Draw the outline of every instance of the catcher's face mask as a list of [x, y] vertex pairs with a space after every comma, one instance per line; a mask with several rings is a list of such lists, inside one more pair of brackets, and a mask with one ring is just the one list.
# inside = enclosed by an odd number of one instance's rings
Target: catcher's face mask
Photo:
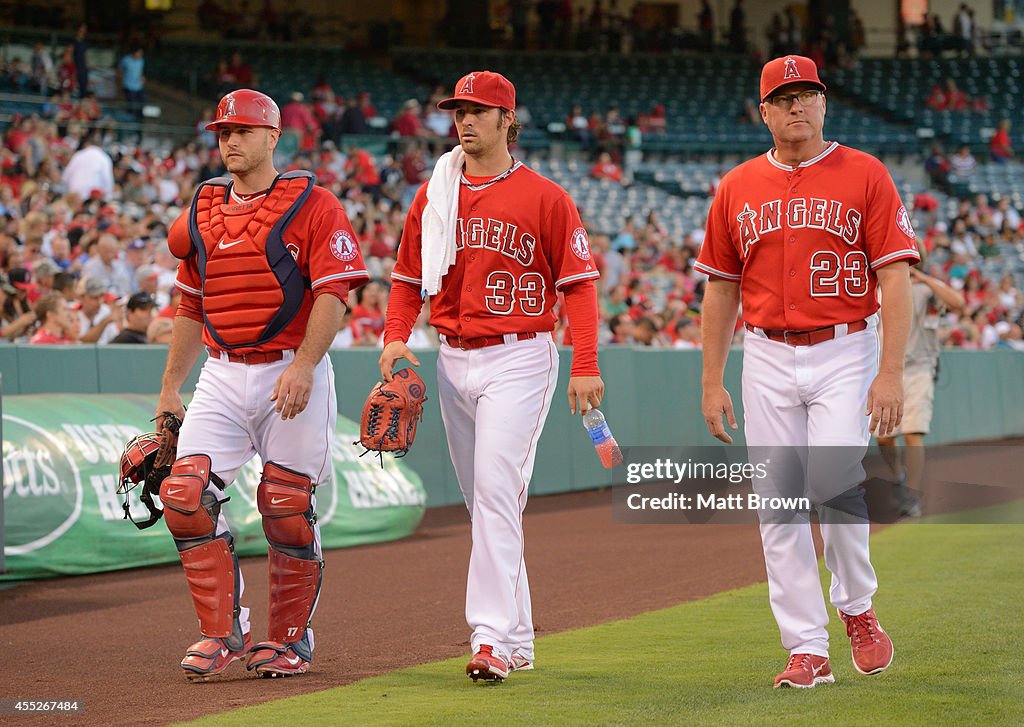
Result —
[[[140, 529], [148, 528], [157, 522], [163, 515], [163, 510], [157, 507], [153, 499], [154, 495], [158, 496], [161, 482], [170, 472], [170, 466], [155, 469], [154, 464], [162, 439], [158, 433], [145, 433], [137, 436], [127, 443], [120, 462], [120, 480], [116, 494], [125, 495], [123, 506], [125, 519], [130, 519]], [[135, 521], [130, 514], [130, 492], [143, 483], [139, 498], [151, 513], [149, 518], [140, 522]]]

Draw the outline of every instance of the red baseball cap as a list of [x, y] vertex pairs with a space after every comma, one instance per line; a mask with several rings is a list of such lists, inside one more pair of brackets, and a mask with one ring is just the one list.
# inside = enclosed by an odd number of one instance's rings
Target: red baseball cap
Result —
[[807, 57], [796, 55], [788, 55], [771, 60], [763, 66], [760, 81], [760, 98], [762, 102], [772, 95], [780, 88], [786, 85], [796, 83], [810, 83], [818, 86], [821, 91], [825, 91], [826, 87], [820, 80], [815, 62]]
[[469, 73], [460, 79], [456, 86], [455, 96], [439, 101], [437, 108], [444, 110], [451, 110], [455, 108], [458, 101], [471, 101], [487, 106], [515, 109], [515, 88], [509, 80], [499, 73], [484, 70]]

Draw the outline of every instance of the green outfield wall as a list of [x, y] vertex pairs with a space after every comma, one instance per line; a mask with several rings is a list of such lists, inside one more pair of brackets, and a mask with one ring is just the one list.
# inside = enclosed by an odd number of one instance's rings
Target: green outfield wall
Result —
[[[707, 433], [700, 412], [700, 352], [633, 348], [604, 348], [599, 355], [607, 392], [603, 408], [616, 439], [623, 445], [706, 445], [716, 443]], [[932, 431], [927, 440], [931, 444], [1024, 436], [1024, 353], [1005, 350], [983, 351], [943, 351], [937, 387]], [[0, 346], [0, 364], [4, 396], [62, 392], [94, 394], [157, 394], [166, 352], [164, 346]], [[580, 422], [569, 415], [565, 395], [572, 352], [562, 350], [558, 391], [539, 447], [532, 492], [542, 494], [592, 488], [608, 482]], [[448, 454], [436, 396], [436, 351], [420, 351], [421, 374], [428, 385], [428, 400], [415, 447], [405, 461], [422, 479], [429, 507], [462, 501]], [[331, 351], [336, 374], [339, 409], [344, 416], [357, 421], [364, 398], [378, 378], [377, 349]], [[730, 357], [726, 380], [742, 422], [739, 379], [743, 351], [736, 349]], [[198, 375], [199, 364], [184, 388], [189, 391]], [[736, 443], [743, 443], [742, 426]]]

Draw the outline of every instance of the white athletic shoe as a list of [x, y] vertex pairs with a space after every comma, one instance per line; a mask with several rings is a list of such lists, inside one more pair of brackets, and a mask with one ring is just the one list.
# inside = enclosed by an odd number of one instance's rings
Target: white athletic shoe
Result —
[[519, 653], [513, 653], [511, 659], [509, 666], [509, 672], [534, 670], [534, 665], [532, 661], [527, 659]]

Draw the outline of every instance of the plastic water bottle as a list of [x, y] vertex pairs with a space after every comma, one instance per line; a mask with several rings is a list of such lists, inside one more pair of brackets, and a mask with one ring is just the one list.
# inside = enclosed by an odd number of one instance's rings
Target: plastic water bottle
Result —
[[610, 469], [622, 463], [623, 459], [621, 451], [615, 439], [612, 434], [603, 414], [599, 409], [592, 408], [583, 415], [583, 423], [594, 445], [603, 467]]

